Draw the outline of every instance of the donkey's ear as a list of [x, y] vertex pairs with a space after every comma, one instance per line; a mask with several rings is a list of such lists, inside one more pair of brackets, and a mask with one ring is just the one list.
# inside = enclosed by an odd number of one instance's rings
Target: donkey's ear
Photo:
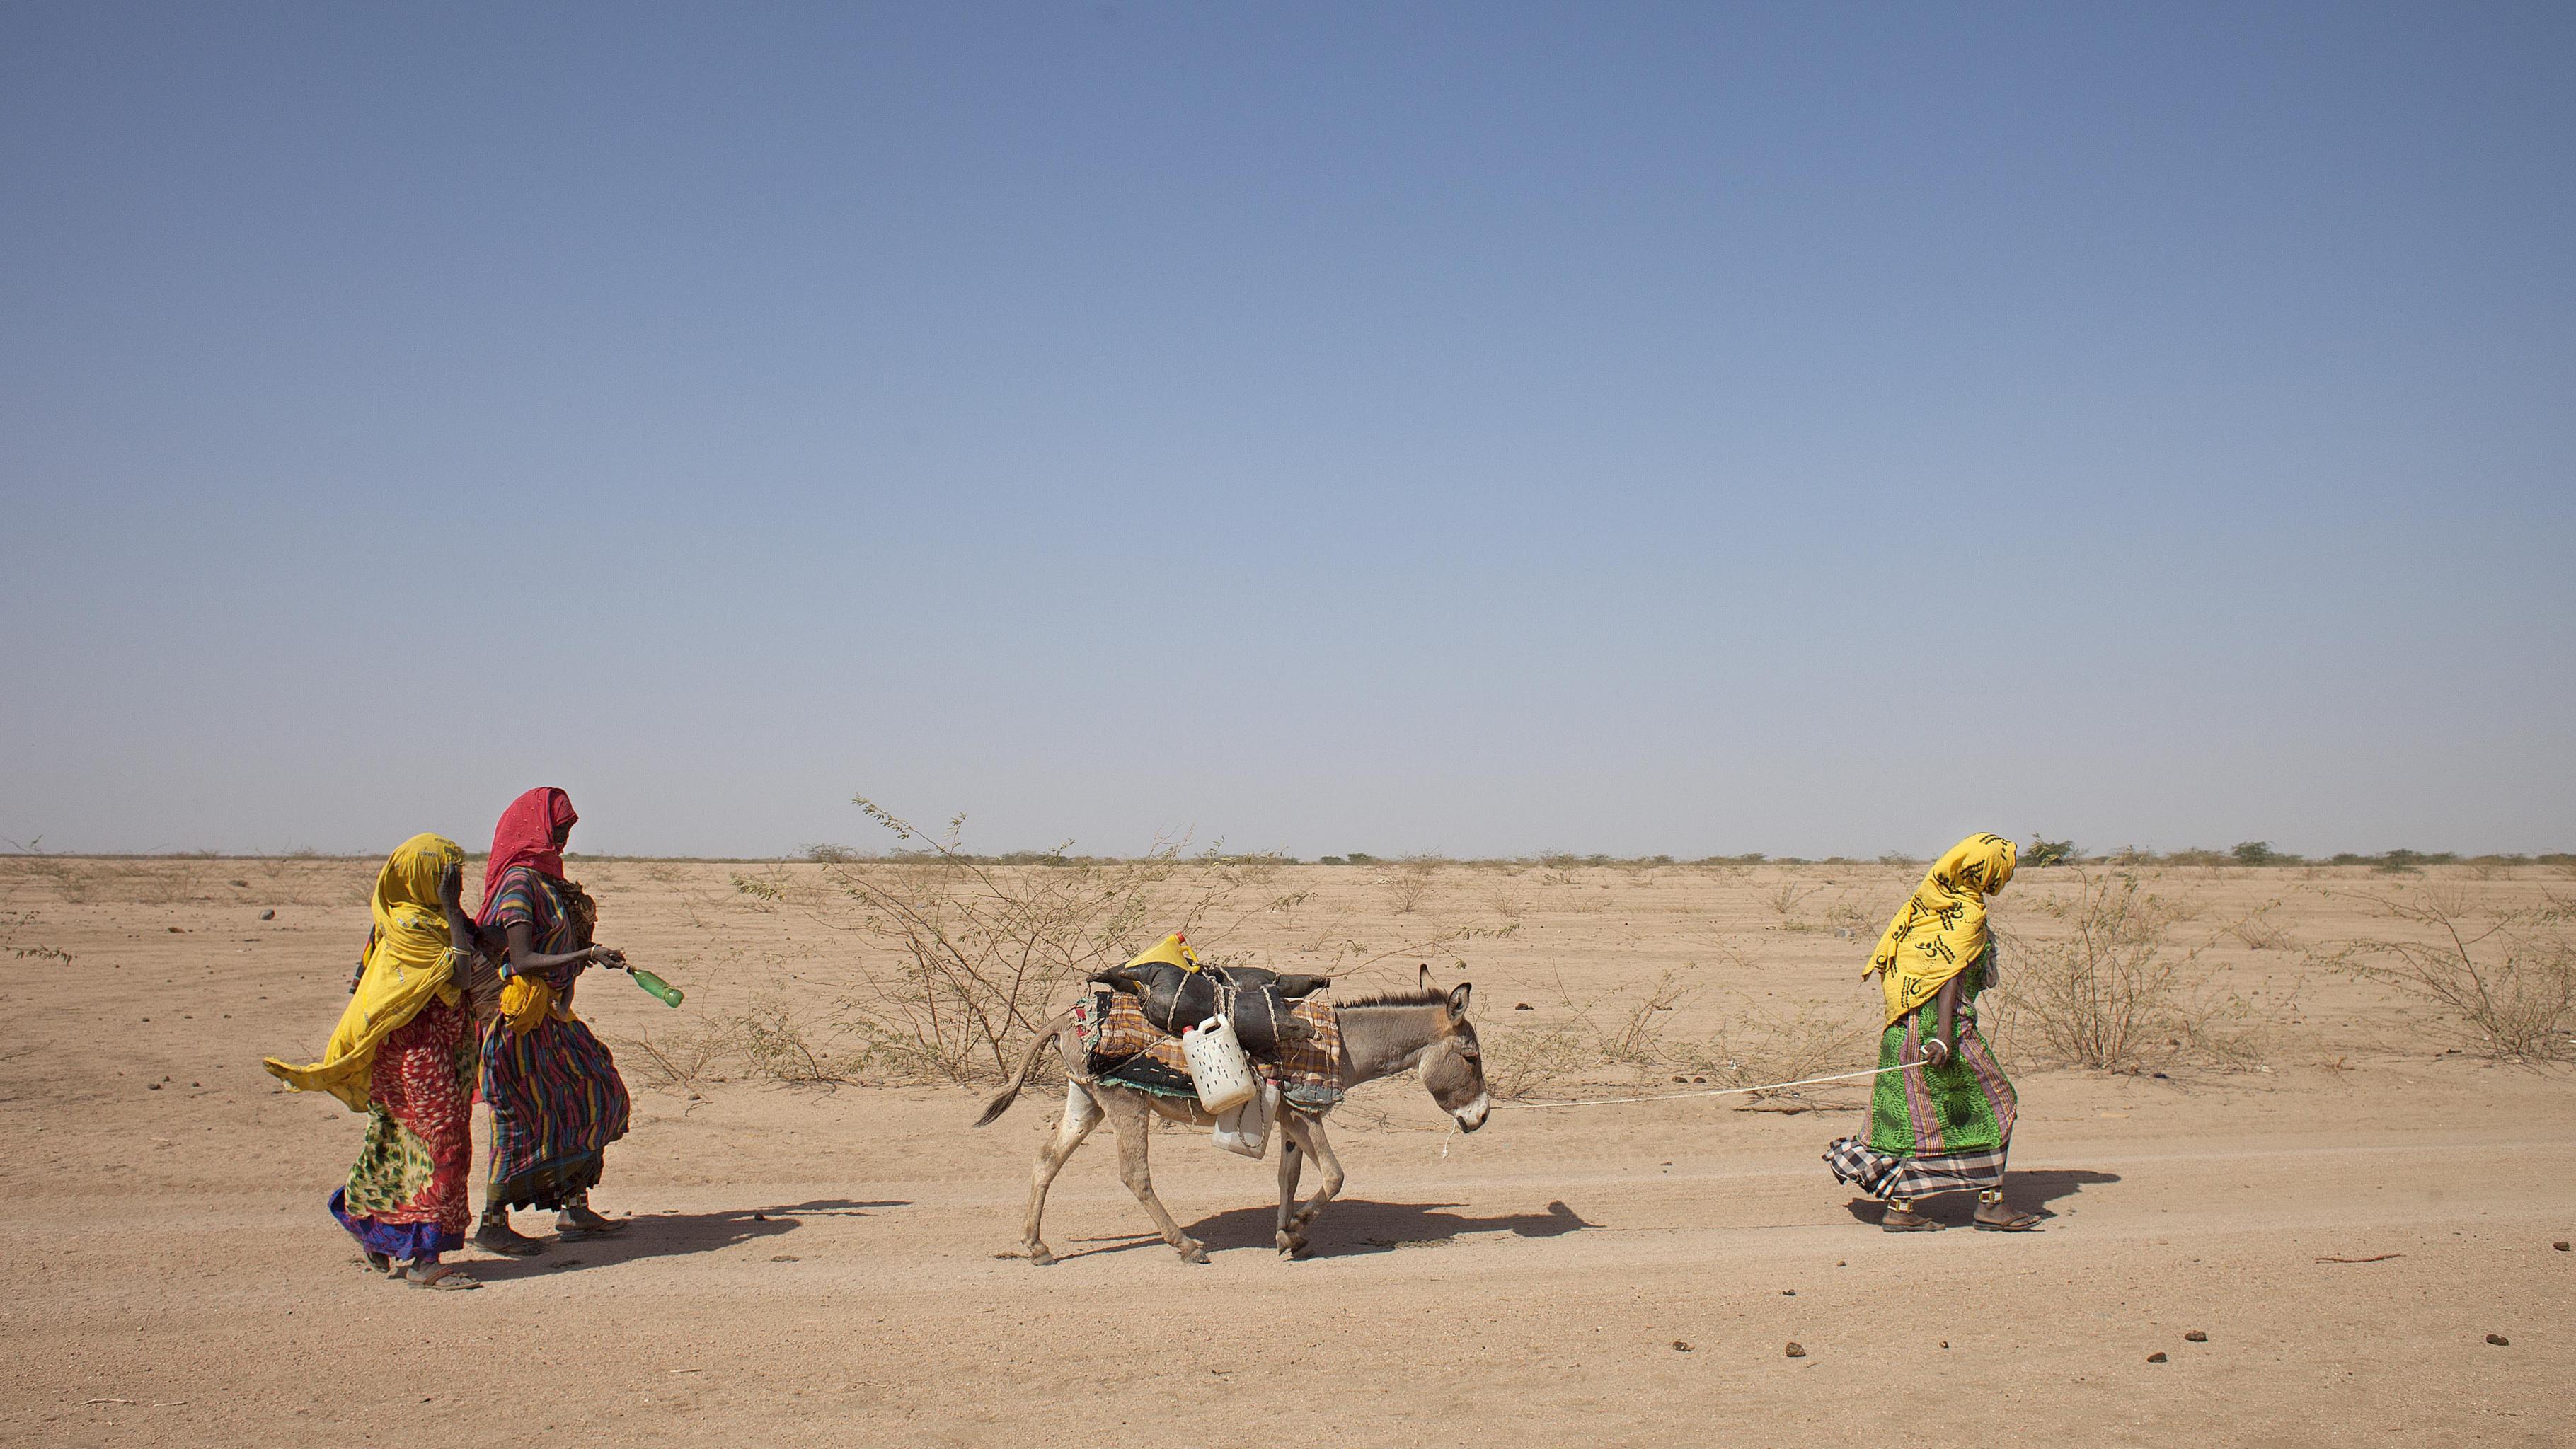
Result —
[[1435, 989], [1435, 983], [1432, 971], [1427, 962], [1420, 965], [1418, 976], [1418, 986], [1421, 991], [1429, 993]]
[[1462, 983], [1449, 992], [1445, 1003], [1447, 1015], [1454, 1020], [1464, 1020], [1468, 1013], [1473, 988], [1471, 983]]

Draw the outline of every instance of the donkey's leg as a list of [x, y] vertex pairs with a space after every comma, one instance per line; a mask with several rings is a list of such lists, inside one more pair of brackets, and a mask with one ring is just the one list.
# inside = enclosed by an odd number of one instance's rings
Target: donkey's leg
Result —
[[1293, 1238], [1288, 1230], [1291, 1211], [1302, 1172], [1304, 1157], [1288, 1124], [1293, 1120], [1293, 1111], [1283, 1107], [1278, 1122], [1281, 1138], [1281, 1154], [1278, 1169], [1278, 1204], [1275, 1222], [1275, 1243], [1284, 1256], [1293, 1256], [1303, 1245], [1303, 1239]]
[[1322, 1173], [1322, 1180], [1317, 1193], [1291, 1216], [1282, 1231], [1287, 1240], [1281, 1247], [1292, 1256], [1302, 1256], [1306, 1246], [1306, 1232], [1322, 1210], [1338, 1193], [1344, 1182], [1344, 1173], [1327, 1137], [1322, 1119], [1301, 1113], [1291, 1113], [1287, 1124], [1295, 1142], [1308, 1154], [1314, 1157]]
[[1154, 1114], [1142, 1093], [1120, 1090], [1112, 1092], [1102, 1105], [1117, 1136], [1121, 1178], [1145, 1208], [1163, 1239], [1188, 1262], [1204, 1264], [1208, 1261], [1203, 1244], [1187, 1235], [1154, 1193], [1148, 1162], [1148, 1152]]
[[1049, 1265], [1057, 1261], [1041, 1238], [1041, 1221], [1050, 1185], [1065, 1163], [1102, 1119], [1102, 1109], [1082, 1083], [1069, 1080], [1065, 1106], [1052, 1139], [1040, 1149], [1032, 1174], [1032, 1192], [1024, 1222], [1024, 1252], [1036, 1264]]

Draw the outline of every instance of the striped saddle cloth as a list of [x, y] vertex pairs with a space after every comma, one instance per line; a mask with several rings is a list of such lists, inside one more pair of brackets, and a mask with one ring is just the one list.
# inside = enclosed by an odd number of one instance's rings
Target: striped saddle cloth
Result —
[[[1196, 1097], [1180, 1038], [1153, 1027], [1133, 995], [1099, 987], [1073, 1007], [1085, 1051], [1088, 1076], [1161, 1096]], [[1305, 1039], [1282, 1044], [1277, 1061], [1254, 1057], [1251, 1064], [1266, 1079], [1278, 1085], [1290, 1104], [1307, 1112], [1326, 1112], [1342, 1100], [1341, 1041], [1337, 1012], [1317, 992], [1295, 1002], [1290, 1014], [1309, 1029]]]

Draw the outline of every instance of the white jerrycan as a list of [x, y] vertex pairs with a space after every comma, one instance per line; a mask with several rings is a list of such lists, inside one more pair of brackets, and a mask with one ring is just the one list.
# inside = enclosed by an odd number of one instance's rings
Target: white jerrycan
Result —
[[1230, 1020], [1222, 1014], [1213, 1016], [1182, 1034], [1184, 1055], [1203, 1110], [1222, 1115], [1256, 1096], [1258, 1083]]
[[1279, 1091], [1275, 1084], [1264, 1078], [1253, 1098], [1220, 1115], [1212, 1135], [1215, 1144], [1225, 1149], [1256, 1160], [1265, 1156], [1269, 1130], [1279, 1102]]

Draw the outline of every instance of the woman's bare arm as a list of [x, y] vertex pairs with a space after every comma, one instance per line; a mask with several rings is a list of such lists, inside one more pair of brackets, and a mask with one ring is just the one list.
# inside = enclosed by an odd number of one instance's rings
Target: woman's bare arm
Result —
[[622, 968], [624, 961], [622, 953], [611, 948], [596, 945], [567, 953], [543, 954], [534, 951], [532, 928], [524, 922], [510, 921], [506, 927], [508, 958], [507, 973], [511, 975], [545, 975], [550, 978], [567, 966], [574, 969], [567, 975], [577, 975], [580, 968], [593, 964]]

